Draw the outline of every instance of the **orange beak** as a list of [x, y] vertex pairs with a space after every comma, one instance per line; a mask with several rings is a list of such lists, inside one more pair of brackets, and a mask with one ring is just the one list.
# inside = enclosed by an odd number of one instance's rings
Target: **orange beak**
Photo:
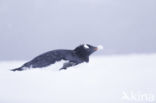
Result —
[[97, 47], [93, 50], [97, 51], [99, 49]]

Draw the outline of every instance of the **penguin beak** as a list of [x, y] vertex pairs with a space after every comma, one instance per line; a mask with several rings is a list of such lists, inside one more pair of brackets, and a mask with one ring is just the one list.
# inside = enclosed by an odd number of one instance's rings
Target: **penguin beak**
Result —
[[93, 49], [96, 51], [99, 49], [96, 47]]
[[95, 47], [95, 51], [100, 50], [104, 49], [103, 48], [103, 46], [101, 45], [97, 45], [99, 46]]

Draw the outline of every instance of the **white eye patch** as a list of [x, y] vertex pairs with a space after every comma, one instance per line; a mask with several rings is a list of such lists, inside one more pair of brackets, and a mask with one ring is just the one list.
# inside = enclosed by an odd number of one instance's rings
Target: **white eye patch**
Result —
[[85, 44], [84, 47], [84, 48], [89, 49], [89, 46]]

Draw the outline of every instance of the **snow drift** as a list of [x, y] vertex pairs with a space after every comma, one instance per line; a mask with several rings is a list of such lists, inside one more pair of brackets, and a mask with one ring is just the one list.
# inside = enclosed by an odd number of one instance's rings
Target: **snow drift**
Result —
[[[122, 100], [123, 92], [128, 92], [128, 93], [132, 91], [138, 94], [138, 92], [141, 94], [149, 93], [155, 96], [156, 92], [156, 82], [155, 84], [156, 78], [156, 63], [155, 65], [156, 58], [156, 54], [144, 55], [137, 55], [133, 55], [107, 56], [92, 56], [90, 59], [90, 63], [86, 63], [79, 65], [81, 66], [72, 67], [66, 70], [58, 71], [54, 68], [49, 67], [45, 69], [39, 69], [27, 70], [20, 72], [13, 72], [9, 70], [21, 66], [26, 61], [1, 61], [0, 64], [0, 103], [123, 103], [130, 102], [132, 103], [140, 101], [135, 100]], [[142, 100], [141, 103], [146, 103], [151, 101]], [[155, 100], [152, 101], [155, 102]]]

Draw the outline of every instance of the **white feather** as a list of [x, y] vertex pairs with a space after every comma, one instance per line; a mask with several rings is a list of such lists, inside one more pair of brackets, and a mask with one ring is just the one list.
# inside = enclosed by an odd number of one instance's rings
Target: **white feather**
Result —
[[84, 44], [84, 47], [87, 49], [89, 49], [89, 46], [86, 44]]

